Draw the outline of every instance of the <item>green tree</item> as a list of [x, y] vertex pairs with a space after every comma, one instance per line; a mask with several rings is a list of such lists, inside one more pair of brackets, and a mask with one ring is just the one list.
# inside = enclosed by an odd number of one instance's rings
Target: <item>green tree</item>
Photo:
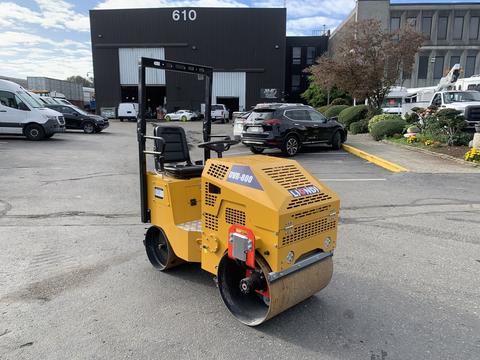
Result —
[[85, 87], [92, 87], [94, 86], [93, 79], [91, 80], [83, 77], [79, 75], [74, 75], [76, 76], [70, 76], [65, 80], [79, 84], [80, 84]]
[[380, 21], [372, 19], [360, 21], [347, 25], [341, 36], [332, 56], [325, 55], [319, 58], [316, 64], [311, 66], [308, 70], [313, 77], [316, 84], [328, 88], [334, 85], [343, 90], [356, 99], [367, 99], [371, 111], [381, 108], [384, 98], [394, 84], [398, 81], [401, 73], [410, 73], [412, 69], [415, 55], [424, 40], [424, 36], [408, 26], [399, 29], [392, 33], [384, 28]]
[[330, 88], [330, 95], [325, 88], [323, 88], [314, 82], [312, 77], [310, 80], [309, 86], [305, 92], [300, 95], [310, 106], [317, 108], [331, 103], [335, 99], [340, 98], [344, 98], [351, 104], [351, 99], [345, 92], [334, 87]]

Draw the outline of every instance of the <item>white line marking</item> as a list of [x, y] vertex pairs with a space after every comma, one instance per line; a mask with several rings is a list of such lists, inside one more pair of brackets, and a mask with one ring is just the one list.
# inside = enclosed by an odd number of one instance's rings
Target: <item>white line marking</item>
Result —
[[322, 181], [341, 182], [357, 182], [376, 181], [385, 181], [388, 179], [382, 178], [366, 178], [348, 179], [330, 179], [320, 178], [318, 179]]

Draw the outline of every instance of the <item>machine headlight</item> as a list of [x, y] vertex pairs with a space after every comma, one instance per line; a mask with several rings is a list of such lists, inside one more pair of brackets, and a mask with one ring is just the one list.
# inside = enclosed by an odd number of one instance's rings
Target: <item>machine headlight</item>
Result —
[[57, 117], [56, 116], [46, 115], [45, 116], [47, 120], [57, 120]]

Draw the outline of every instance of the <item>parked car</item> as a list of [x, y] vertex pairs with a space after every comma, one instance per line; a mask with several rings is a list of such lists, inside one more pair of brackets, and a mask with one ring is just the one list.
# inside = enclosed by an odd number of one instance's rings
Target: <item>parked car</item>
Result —
[[125, 120], [132, 121], [136, 121], [138, 114], [138, 103], [120, 103], [118, 107], [117, 115], [118, 119], [122, 122]]
[[233, 115], [233, 133], [234, 139], [239, 140], [242, 138], [242, 135], [244, 124], [251, 112], [252, 111], [247, 111], [249, 112], [234, 112]]
[[30, 92], [31, 95], [39, 102], [43, 105], [56, 104], [58, 103], [52, 98], [47, 96], [41, 96], [35, 93]]
[[227, 108], [226, 108], [224, 104], [214, 104], [212, 105], [211, 106], [211, 117], [212, 121], [220, 120], [222, 124], [223, 123], [228, 122], [229, 118], [229, 112]]
[[258, 154], [263, 152], [265, 148], [279, 148], [286, 156], [294, 156], [302, 146], [306, 145], [323, 143], [331, 145], [333, 149], [339, 149], [347, 137], [347, 132], [343, 125], [334, 118], [330, 119], [309, 106], [300, 104], [259, 104], [252, 111], [245, 123], [242, 135], [242, 143], [248, 146], [253, 153]]
[[50, 109], [45, 108], [43, 104], [39, 102], [26, 90], [16, 83], [4, 80], [0, 80], [0, 134], [11, 135], [24, 135], [30, 140], [40, 140], [51, 137], [56, 133], [65, 131], [65, 122], [62, 114]]
[[64, 98], [53, 98], [55, 102], [59, 103], [57, 104], [66, 105], [74, 105], [66, 99]]
[[108, 119], [97, 115], [90, 114], [83, 110], [73, 105], [47, 105], [49, 108], [62, 113], [65, 119], [65, 125], [67, 129], [72, 129], [83, 130], [86, 134], [98, 133], [105, 129], [110, 125]]
[[178, 111], [171, 113], [167, 113], [164, 118], [167, 121], [179, 120], [184, 122], [187, 121], [191, 121], [195, 120], [199, 117], [198, 116], [195, 112], [188, 110], [178, 110]]

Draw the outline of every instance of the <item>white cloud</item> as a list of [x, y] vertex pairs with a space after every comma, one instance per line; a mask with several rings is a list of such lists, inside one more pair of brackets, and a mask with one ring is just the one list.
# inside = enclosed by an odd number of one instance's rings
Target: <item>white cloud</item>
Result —
[[[345, 15], [351, 12], [355, 5], [355, 0], [319, 0], [315, 1], [295, 0], [286, 0], [287, 12], [288, 17], [294, 19], [302, 17], [309, 17], [317, 15], [330, 15], [338, 17]], [[252, 2], [254, 7], [284, 7], [284, 0], [260, 0]]]
[[322, 31], [325, 25], [326, 30], [330, 29], [331, 30], [339, 24], [340, 20], [322, 16], [314, 16], [312, 17], [308, 17], [291, 20], [287, 22], [287, 35], [293, 36], [308, 35], [313, 35], [312, 32], [314, 30], [318, 30]]
[[86, 49], [90, 47], [87, 44], [67, 39], [60, 41], [56, 41], [39, 35], [23, 32], [17, 32], [8, 31], [0, 33], [0, 49], [2, 48], [17, 47], [21, 49], [25, 46], [33, 45], [46, 44], [50, 45], [54, 48], [65, 48], [69, 47], [74, 48], [81, 48]]
[[88, 32], [90, 29], [88, 16], [74, 11], [74, 7], [72, 4], [62, 0], [35, 0], [40, 10], [35, 11], [23, 6], [18, 5], [12, 2], [4, 2], [0, 3], [0, 26], [3, 27], [15, 26], [19, 23], [37, 25], [47, 29], [52, 28], [69, 30], [83, 32]]
[[75, 56], [65, 56], [59, 57], [45, 56], [41, 55], [37, 56], [32, 54], [25, 58], [21, 57], [13, 59], [8, 62], [9, 70], [8, 76], [24, 78], [27, 76], [42, 76], [59, 79], [65, 79], [70, 76], [75, 75], [80, 75], [85, 77], [87, 73], [92, 70], [91, 57], [80, 58]]
[[23, 32], [14, 32], [8, 31], [0, 33], [0, 55], [2, 58], [3, 68], [2, 75], [25, 77], [29, 75], [34, 76], [44, 76], [63, 79], [69, 76], [78, 74], [83, 75], [92, 70], [90, 45], [80, 42], [67, 39], [62, 41], [55, 41], [51, 39], [34, 34]]

